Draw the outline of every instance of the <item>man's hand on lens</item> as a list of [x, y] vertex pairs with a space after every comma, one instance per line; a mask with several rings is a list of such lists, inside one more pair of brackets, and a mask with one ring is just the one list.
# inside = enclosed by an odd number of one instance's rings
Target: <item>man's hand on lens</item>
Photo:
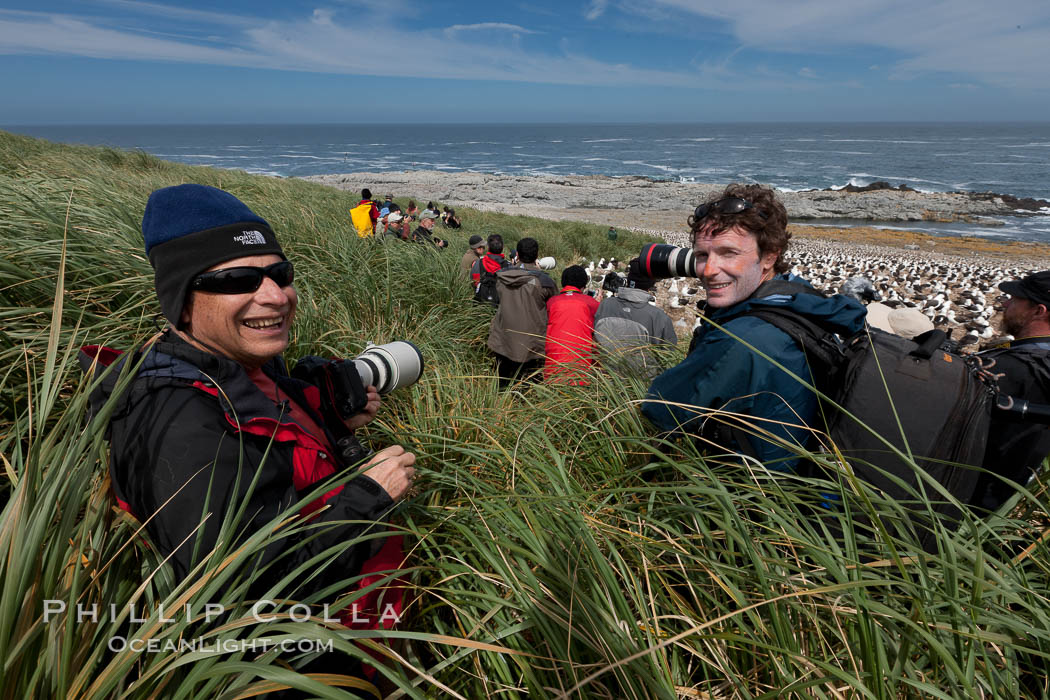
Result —
[[370, 385], [366, 388], [367, 402], [364, 408], [358, 413], [343, 421], [351, 431], [369, 424], [374, 419], [381, 404], [381, 399], [376, 387]]
[[364, 466], [366, 475], [383, 487], [393, 501], [397, 501], [405, 495], [411, 486], [415, 473], [414, 465], [416, 458], [412, 452], [406, 452], [401, 445], [393, 445], [382, 450], [374, 455]]

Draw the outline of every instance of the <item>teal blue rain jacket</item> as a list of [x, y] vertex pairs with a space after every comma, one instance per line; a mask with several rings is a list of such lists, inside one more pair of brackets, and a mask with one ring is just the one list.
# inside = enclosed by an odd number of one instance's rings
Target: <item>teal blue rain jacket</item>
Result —
[[[810, 433], [804, 425], [811, 425], [817, 409], [816, 395], [774, 364], [747, 346], [751, 346], [808, 382], [810, 374], [803, 351], [789, 335], [759, 318], [739, 315], [751, 309], [766, 307], [786, 308], [826, 325], [845, 338], [863, 329], [866, 309], [860, 302], [839, 294], [827, 298], [806, 294], [776, 294], [759, 298], [750, 298], [733, 306], [718, 310], [697, 330], [692, 351], [681, 363], [661, 374], [653, 381], [641, 410], [656, 426], [665, 431], [699, 435], [704, 415], [695, 408], [720, 409], [752, 417], [755, 425], [798, 446], [808, 445]], [[791, 450], [756, 436], [749, 436], [751, 450], [747, 450], [770, 468], [784, 471], [793, 469], [797, 460]], [[777, 276], [782, 280], [806, 283], [796, 276]], [[739, 450], [740, 445], [727, 445]]]

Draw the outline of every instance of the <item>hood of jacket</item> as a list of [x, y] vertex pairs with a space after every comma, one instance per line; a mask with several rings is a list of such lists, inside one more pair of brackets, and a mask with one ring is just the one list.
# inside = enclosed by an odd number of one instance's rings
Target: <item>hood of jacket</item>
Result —
[[648, 304], [654, 297], [647, 291], [639, 289], [627, 287], [622, 287], [615, 292], [615, 297], [631, 305], [640, 306]]

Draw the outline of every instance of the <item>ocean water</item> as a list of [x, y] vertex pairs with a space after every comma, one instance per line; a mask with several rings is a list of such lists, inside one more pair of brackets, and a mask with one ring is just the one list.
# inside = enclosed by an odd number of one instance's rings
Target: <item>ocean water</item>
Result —
[[[769, 183], [783, 191], [864, 185], [880, 180], [925, 191], [984, 191], [1050, 200], [1050, 124], [1014, 123], [979, 124], [954, 123], [789, 124], [490, 125], [328, 125], [12, 126], [4, 129], [57, 141], [138, 149], [174, 161], [279, 176], [297, 176], [358, 171], [420, 170], [475, 171], [503, 174], [639, 175], [664, 180], [724, 183], [740, 181]], [[1050, 241], [1050, 213], [1040, 217], [1004, 217], [1002, 226], [908, 224], [906, 228], [948, 235], [963, 234]]]

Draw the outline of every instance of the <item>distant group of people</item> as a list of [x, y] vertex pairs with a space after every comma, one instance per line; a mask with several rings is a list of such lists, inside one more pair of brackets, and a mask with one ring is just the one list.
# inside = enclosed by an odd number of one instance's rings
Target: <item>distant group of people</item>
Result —
[[381, 240], [392, 239], [433, 246], [440, 249], [448, 247], [448, 241], [434, 234], [434, 225], [439, 221], [449, 228], [460, 228], [460, 220], [454, 216], [454, 212], [447, 207], [440, 214], [433, 202], [429, 202], [424, 210], [420, 210], [414, 201], [410, 200], [404, 212], [393, 199], [393, 194], [387, 194], [384, 201], [380, 203], [373, 199], [371, 191], [366, 188], [361, 191], [361, 200], [351, 211], [351, 221], [359, 237]]
[[513, 260], [506, 260], [502, 236], [494, 233], [486, 239], [473, 235], [461, 262], [461, 270], [474, 283], [475, 301], [492, 304], [499, 307], [491, 322], [487, 346], [494, 355], [501, 388], [518, 378], [536, 376], [542, 368], [544, 380], [583, 385], [599, 348], [606, 350], [601, 354], [609, 369], [623, 373], [631, 372], [651, 378], [660, 367], [647, 348], [657, 344], [675, 345], [678, 341], [669, 315], [654, 305], [651, 292], [657, 281], [643, 274], [638, 260], [631, 261], [627, 277], [615, 286], [613, 295], [600, 302], [587, 289], [590, 278], [586, 269], [579, 265], [568, 266], [562, 272], [560, 289], [538, 263], [540, 245], [530, 236], [517, 241]]

